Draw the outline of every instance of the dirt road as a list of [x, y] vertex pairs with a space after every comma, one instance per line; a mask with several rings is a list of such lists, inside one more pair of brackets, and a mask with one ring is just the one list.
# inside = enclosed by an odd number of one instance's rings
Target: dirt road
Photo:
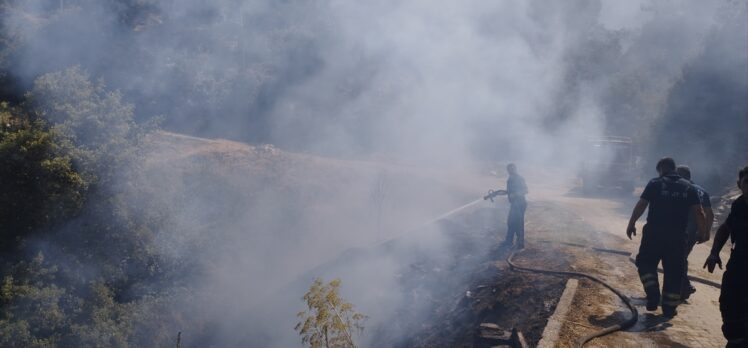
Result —
[[[627, 332], [620, 332], [594, 341], [587, 346], [598, 347], [640, 347], [644, 346], [697, 347], [719, 347], [725, 344], [720, 331], [721, 320], [718, 308], [719, 289], [696, 283], [697, 291], [688, 302], [678, 308], [679, 315], [670, 321], [664, 321], [660, 312], [647, 312], [644, 307], [643, 291], [634, 265], [624, 256], [600, 253], [585, 249], [570, 247], [559, 247], [562, 252], [574, 255], [570, 270], [588, 272], [609, 282], [633, 299], [640, 313], [639, 323]], [[539, 241], [546, 240], [584, 244], [613, 249], [632, 251], [635, 256], [640, 240], [638, 235], [632, 242], [625, 238], [625, 227], [637, 195], [589, 197], [577, 196], [560, 185], [542, 187], [536, 187], [530, 199], [527, 220], [527, 237], [534, 248], [555, 247]], [[599, 285], [582, 280], [571, 311], [562, 330], [561, 347], [572, 346], [578, 338], [600, 328], [620, 322], [630, 314], [616, 296]], [[701, 245], [696, 247], [690, 258], [690, 274], [720, 282], [721, 271], [711, 275], [700, 268], [709, 250], [709, 246]], [[644, 218], [637, 227], [640, 231]], [[723, 260], [730, 255], [724, 254]]]
[[[546, 178], [527, 178], [531, 191], [526, 221], [527, 248], [515, 256], [515, 263], [529, 267], [588, 273], [611, 284], [632, 300], [639, 312], [638, 324], [625, 332], [618, 332], [592, 341], [585, 347], [722, 347], [725, 343], [720, 330], [721, 322], [718, 306], [719, 289], [694, 282], [697, 291], [689, 300], [678, 308], [679, 315], [671, 320], [665, 320], [660, 311], [646, 312], [644, 295], [635, 266], [627, 255], [605, 253], [560, 243], [579, 244], [602, 248], [627, 251], [636, 256], [641, 236], [630, 240], [625, 237], [625, 230], [632, 207], [638, 198], [637, 194], [584, 197], [573, 192], [569, 184]], [[483, 203], [450, 217], [447, 221], [454, 230], [466, 235], [465, 240], [479, 239], [495, 250], [490, 256], [496, 272], [488, 273], [482, 268], [485, 262], [464, 264], [462, 275], [471, 274], [469, 284], [462, 284], [467, 280], [447, 281], [444, 277], [439, 283], [453, 299], [464, 297], [465, 289], [472, 289], [479, 285], [489, 293], [473, 292], [477, 297], [454, 306], [438, 307], [430, 312], [431, 320], [412, 335], [406, 346], [449, 346], [482, 347], [475, 339], [475, 329], [481, 322], [489, 322], [506, 328], [514, 327], [524, 331], [534, 345], [560, 295], [559, 286], [565, 282], [564, 277], [511, 272], [504, 261], [509, 252], [498, 247], [506, 232], [505, 219], [507, 203], [501, 199], [493, 203]], [[564, 321], [557, 347], [573, 347], [579, 338], [606, 327], [623, 322], [630, 314], [619, 298], [602, 286], [587, 280], [581, 280], [570, 311]], [[719, 283], [721, 279], [721, 270], [711, 275], [700, 268], [709, 250], [709, 245], [698, 245], [691, 256], [690, 273]], [[454, 250], [455, 255], [470, 253], [469, 249]], [[644, 222], [643, 217], [637, 226], [640, 232]], [[725, 260], [730, 256], [726, 253], [722, 256]]]

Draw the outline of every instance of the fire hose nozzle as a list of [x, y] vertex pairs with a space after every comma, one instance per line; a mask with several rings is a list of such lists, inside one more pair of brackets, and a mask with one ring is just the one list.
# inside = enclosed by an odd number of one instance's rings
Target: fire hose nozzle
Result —
[[500, 195], [506, 195], [508, 191], [504, 190], [489, 190], [487, 195], [482, 198], [485, 200], [491, 200], [491, 202], [495, 202], [493, 198]]

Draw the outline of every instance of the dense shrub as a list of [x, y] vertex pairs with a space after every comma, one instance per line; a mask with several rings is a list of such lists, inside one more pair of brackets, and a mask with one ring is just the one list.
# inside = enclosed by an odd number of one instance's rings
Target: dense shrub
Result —
[[0, 249], [7, 251], [18, 244], [25, 236], [33, 231], [61, 221], [78, 213], [84, 202], [85, 194], [90, 180], [74, 169], [71, 148], [57, 141], [54, 131], [49, 129], [42, 120], [32, 120], [17, 109], [13, 109], [4, 104], [0, 111], [3, 125], [0, 131], [0, 186], [0, 230], [2, 237], [0, 241]]
[[126, 189], [137, 170], [135, 159], [149, 128], [133, 123], [133, 106], [123, 101], [119, 93], [106, 90], [102, 83], [94, 83], [79, 67], [41, 76], [20, 106], [2, 105], [0, 139], [0, 215], [3, 276], [0, 292], [0, 346], [127, 346], [133, 335], [133, 315], [154, 316], [147, 305], [138, 311], [133, 311], [141, 302], [155, 299], [128, 290], [142, 282], [147, 283], [161, 271], [152, 246], [152, 231], [158, 220], [133, 210], [127, 202]]

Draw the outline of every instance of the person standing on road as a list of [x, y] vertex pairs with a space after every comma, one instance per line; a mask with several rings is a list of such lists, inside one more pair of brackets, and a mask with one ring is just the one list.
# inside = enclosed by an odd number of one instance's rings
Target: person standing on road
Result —
[[727, 219], [719, 228], [715, 236], [711, 252], [704, 265], [711, 274], [717, 264], [722, 269], [722, 264], [719, 254], [729, 236], [734, 246], [724, 272], [721, 287], [719, 301], [723, 323], [722, 327], [723, 335], [728, 341], [727, 347], [748, 347], [748, 165], [739, 171], [738, 187], [742, 191], [742, 195], [734, 201]]
[[[700, 244], [709, 240], [709, 233], [699, 236], [694, 214], [689, 214], [688, 223], [686, 230], [687, 234], [685, 270], [683, 284], [683, 288], [682, 292], [683, 300], [687, 300], [696, 290], [689, 281], [688, 276], [688, 258], [696, 243]], [[690, 168], [684, 165], [680, 165], [676, 167], [676, 172], [693, 186], [697, 193], [698, 197], [706, 218], [706, 230], [711, 231], [714, 219], [714, 216], [711, 205], [710, 197], [706, 190], [692, 181], [691, 176]]]
[[507, 165], [507, 171], [509, 175], [507, 180], [506, 191], [510, 206], [507, 222], [507, 233], [506, 238], [502, 245], [512, 245], [516, 233], [517, 237], [515, 247], [518, 249], [524, 249], [524, 218], [527, 205], [525, 197], [528, 191], [524, 178], [518, 174], [517, 169], [515, 164], [511, 163]]
[[640, 247], [636, 260], [639, 275], [644, 287], [647, 299], [646, 309], [652, 311], [657, 310], [661, 297], [656, 268], [661, 260], [664, 272], [664, 282], [662, 290], [662, 310], [665, 317], [672, 318], [677, 314], [676, 307], [681, 303], [681, 290], [685, 264], [686, 234], [689, 212], [694, 214], [700, 235], [707, 233], [704, 215], [696, 191], [691, 184], [676, 173], [676, 166], [673, 158], [663, 158], [658, 162], [656, 167], [659, 177], [650, 180], [633, 210], [626, 232], [630, 240], [636, 233], [635, 223], [649, 206], [647, 221], [643, 229]]

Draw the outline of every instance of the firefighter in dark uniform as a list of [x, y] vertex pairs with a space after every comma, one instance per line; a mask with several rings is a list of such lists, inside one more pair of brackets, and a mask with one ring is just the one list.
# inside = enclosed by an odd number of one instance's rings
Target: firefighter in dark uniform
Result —
[[704, 265], [712, 273], [716, 264], [722, 269], [722, 264], [719, 254], [729, 236], [734, 246], [724, 272], [719, 300], [721, 313], [723, 321], [722, 330], [725, 337], [728, 341], [727, 347], [748, 347], [748, 165], [739, 172], [738, 186], [743, 194], [733, 202], [730, 213], [726, 221], [721, 225], [716, 234], [711, 252]]
[[518, 250], [524, 248], [524, 218], [527, 205], [525, 196], [528, 192], [524, 178], [518, 174], [517, 169], [515, 164], [511, 163], [507, 165], [507, 171], [509, 175], [507, 181], [506, 192], [510, 205], [507, 221], [507, 235], [503, 245], [512, 245], [515, 234], [517, 238], [515, 246]]
[[[686, 260], [682, 294], [683, 300], [687, 300], [696, 290], [692, 285], [688, 279], [688, 258], [695, 244], [701, 244], [709, 240], [709, 233], [705, 236], [699, 236], [694, 214], [689, 214], [688, 224], [686, 230], [687, 234], [686, 253]], [[714, 215], [711, 205], [710, 196], [706, 190], [692, 181], [690, 167], [683, 165], [679, 165], [676, 169], [677, 174], [689, 181], [696, 191], [701, 205], [704, 211], [706, 220], [706, 230], [711, 231], [714, 219]]]
[[[686, 230], [689, 213], [694, 213], [700, 236], [707, 233], [702, 209], [696, 191], [690, 183], [677, 174], [674, 160], [670, 158], [662, 158], [656, 166], [659, 177], [650, 180], [633, 210], [627, 229], [628, 238], [636, 234], [635, 223], [649, 206], [647, 221], [644, 227], [639, 252], [636, 258], [636, 264], [647, 298], [647, 310], [656, 311], [662, 296], [662, 310], [665, 317], [671, 318], [677, 314], [676, 308], [681, 302], [682, 283], [685, 272]], [[661, 260], [664, 273], [664, 282], [661, 296], [656, 268]]]

